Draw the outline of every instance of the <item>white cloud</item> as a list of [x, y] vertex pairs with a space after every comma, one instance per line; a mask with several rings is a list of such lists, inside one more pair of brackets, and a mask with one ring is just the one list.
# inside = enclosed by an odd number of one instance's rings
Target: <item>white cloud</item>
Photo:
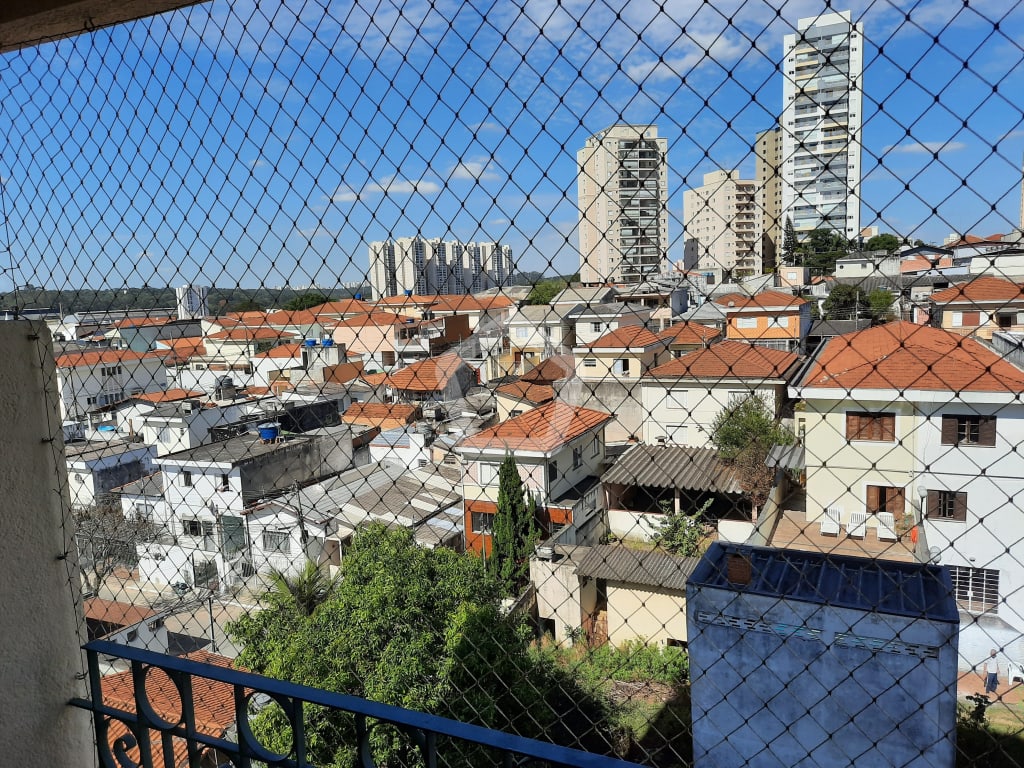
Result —
[[296, 229], [296, 232], [305, 239], [311, 239], [319, 237], [335, 238], [340, 232], [340, 230], [333, 230], [322, 225], [318, 225], [313, 227]]
[[337, 188], [333, 195], [329, 198], [333, 202], [354, 202], [360, 199], [360, 193], [349, 186], [343, 184]]
[[957, 141], [933, 141], [929, 142], [911, 142], [906, 144], [896, 145], [892, 145], [885, 147], [884, 152], [892, 154], [898, 153], [915, 154], [934, 154], [946, 152], [958, 151], [968, 147], [965, 143]]
[[398, 196], [415, 194], [426, 195], [433, 195], [439, 193], [442, 188], [437, 182], [427, 179], [400, 179], [393, 175], [389, 175], [377, 181], [369, 181], [358, 190], [346, 184], [340, 185], [330, 197], [331, 202], [339, 203], [354, 202], [373, 195]]
[[624, 68], [627, 75], [635, 82], [654, 82], [674, 78], [683, 78], [694, 69], [710, 63], [715, 63], [725, 66], [741, 57], [749, 48], [749, 44], [737, 36], [726, 35], [716, 36], [700, 35], [687, 40], [658, 59], [634, 61]]
[[501, 177], [494, 169], [493, 159], [489, 158], [475, 158], [463, 160], [449, 170], [449, 177], [453, 179], [464, 180], [491, 180]]

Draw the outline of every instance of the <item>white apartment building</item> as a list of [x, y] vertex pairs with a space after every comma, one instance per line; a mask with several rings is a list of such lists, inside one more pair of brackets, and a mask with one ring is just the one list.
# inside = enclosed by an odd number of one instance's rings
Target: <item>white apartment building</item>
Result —
[[580, 251], [580, 279], [583, 284], [638, 283], [667, 269], [668, 226], [667, 139], [658, 137], [656, 125], [615, 125], [588, 138], [583, 148], [577, 153]]
[[791, 220], [799, 240], [818, 228], [833, 230], [852, 240], [860, 234], [861, 134], [862, 117], [863, 23], [852, 23], [849, 10], [839, 13], [827, 13], [798, 21], [798, 33], [784, 37], [783, 117], [782, 122], [783, 227], [787, 218]]
[[741, 180], [737, 170], [717, 170], [703, 176], [704, 185], [684, 192], [684, 219], [685, 225], [684, 262], [686, 269], [713, 276], [716, 283], [727, 282], [763, 273], [762, 242], [764, 223], [755, 180]]
[[208, 305], [209, 287], [190, 284], [175, 289], [178, 319], [198, 319], [204, 317], [208, 314]]
[[439, 238], [428, 239], [416, 237], [372, 242], [369, 247], [370, 279], [375, 298], [402, 295], [432, 295], [467, 294], [510, 285], [514, 269], [511, 247], [495, 242], [473, 242], [445, 241]]

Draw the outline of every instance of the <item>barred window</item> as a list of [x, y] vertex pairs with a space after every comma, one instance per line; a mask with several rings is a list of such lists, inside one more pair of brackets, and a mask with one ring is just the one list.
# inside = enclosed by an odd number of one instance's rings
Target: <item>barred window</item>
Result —
[[928, 490], [926, 497], [926, 513], [929, 518], [943, 520], [966, 521], [967, 517], [967, 493], [942, 490]]
[[954, 597], [961, 608], [971, 613], [997, 613], [1000, 600], [999, 591], [999, 570], [991, 569], [957, 566], [948, 566], [952, 581]]
[[264, 551], [270, 553], [291, 554], [291, 537], [288, 531], [282, 531], [264, 530], [261, 539], [262, 547]]
[[994, 446], [996, 442], [996, 416], [965, 415], [942, 415], [942, 433], [941, 440], [943, 445], [965, 445]]

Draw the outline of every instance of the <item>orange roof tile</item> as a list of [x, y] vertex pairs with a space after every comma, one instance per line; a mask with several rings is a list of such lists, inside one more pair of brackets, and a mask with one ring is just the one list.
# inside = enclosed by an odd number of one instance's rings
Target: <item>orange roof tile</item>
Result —
[[936, 303], [962, 303], [1003, 302], [1024, 300], [1024, 287], [1006, 279], [990, 276], [980, 276], [968, 282], [957, 284], [931, 295], [930, 300]]
[[139, 327], [164, 325], [175, 320], [175, 317], [165, 316], [158, 317], [127, 318], [113, 323], [111, 327], [118, 328], [122, 328]]
[[287, 358], [293, 359], [301, 357], [302, 343], [286, 343], [275, 347], [270, 350], [252, 356], [254, 359]]
[[326, 366], [323, 370], [324, 379], [325, 383], [346, 383], [363, 376], [364, 364], [362, 360], [352, 360], [332, 366]]
[[920, 271], [926, 271], [935, 268], [941, 268], [953, 266], [952, 258], [948, 256], [944, 256], [936, 261], [923, 257], [917, 257], [905, 260], [900, 265], [900, 269], [901, 273], [906, 273]]
[[958, 240], [950, 244], [944, 245], [945, 248], [954, 248], [982, 244], [1003, 244], [1003, 233], [997, 233], [991, 235], [982, 237], [969, 234], [965, 235]]
[[782, 291], [767, 290], [752, 296], [740, 293], [730, 293], [716, 299], [716, 303], [731, 309], [792, 309], [797, 308], [807, 303], [804, 299]]
[[80, 367], [131, 362], [142, 360], [164, 360], [172, 353], [163, 350], [141, 353], [126, 349], [118, 349], [104, 348], [96, 350], [88, 350], [80, 352], [68, 352], [57, 357], [56, 362], [57, 368], [65, 368]]
[[295, 334], [277, 329], [265, 327], [239, 327], [225, 330], [208, 335], [207, 339], [214, 340], [250, 341], [283, 338], [294, 338]]
[[156, 615], [156, 611], [148, 607], [108, 600], [96, 597], [92, 597], [84, 601], [84, 613], [86, 619], [124, 627], [136, 624]]
[[575, 358], [571, 355], [554, 355], [543, 360], [535, 367], [521, 376], [519, 380], [537, 383], [547, 383], [575, 377]]
[[414, 422], [422, 413], [421, 408], [415, 405], [392, 403], [361, 403], [357, 402], [351, 404], [341, 417], [343, 422], [368, 426], [380, 426], [382, 429], [405, 425]]
[[182, 337], [174, 339], [161, 339], [158, 343], [168, 346], [172, 350], [179, 355], [204, 354], [203, 337]]
[[310, 311], [318, 315], [333, 315], [337, 316], [371, 312], [373, 304], [357, 299], [342, 299], [344, 300], [331, 301], [311, 308]]
[[832, 338], [823, 347], [801, 382], [802, 386], [839, 388], [851, 391], [858, 388], [906, 390], [1016, 392], [1024, 391], [1024, 372], [976, 341], [942, 329], [901, 321], [891, 323]]
[[480, 298], [470, 295], [438, 295], [431, 309], [435, 311], [447, 311], [458, 312], [479, 311], [491, 309], [501, 309], [511, 306], [515, 303], [506, 296], [498, 295]]
[[781, 379], [799, 359], [796, 353], [757, 346], [738, 341], [726, 340], [707, 348], [691, 352], [650, 370], [645, 376], [663, 378], [730, 379]]
[[670, 345], [703, 345], [720, 336], [721, 332], [717, 329], [687, 321], [670, 327], [658, 336], [663, 340], [668, 341]]
[[546, 403], [554, 398], [554, 387], [549, 384], [538, 384], [527, 381], [521, 380], [504, 384], [496, 388], [495, 393], [536, 404]]
[[389, 378], [387, 373], [373, 373], [369, 374], [363, 374], [361, 377], [366, 383], [376, 387], [388, 383]]
[[261, 310], [254, 311], [234, 312], [229, 312], [224, 318], [217, 318], [217, 322], [223, 325], [223, 320], [234, 320], [237, 324], [242, 323], [256, 325], [262, 324], [265, 320], [268, 313]]
[[433, 392], [445, 389], [459, 368], [466, 364], [456, 352], [448, 352], [438, 357], [415, 362], [389, 375], [389, 385], [395, 389], [419, 392]]
[[412, 322], [414, 318], [390, 312], [380, 311], [374, 311], [347, 318], [338, 323], [338, 327], [388, 326], [406, 324]]
[[271, 393], [271, 389], [269, 387], [255, 386], [250, 386], [237, 390], [239, 394], [250, 398], [266, 396]]
[[613, 417], [607, 413], [571, 405], [560, 401], [554, 401], [502, 422], [495, 426], [464, 439], [456, 447], [494, 450], [551, 452], [580, 436], [603, 425]]
[[663, 340], [647, 328], [640, 326], [629, 325], [620, 327], [605, 334], [585, 347], [593, 349], [619, 349], [644, 348], [656, 344], [664, 344]]
[[151, 403], [160, 403], [173, 402], [195, 398], [200, 398], [205, 396], [204, 392], [189, 390], [178, 388], [174, 388], [163, 391], [159, 391], [141, 394], [133, 396], [133, 399]]
[[319, 320], [316, 314], [311, 310], [280, 310], [267, 314], [263, 321], [264, 324], [272, 326], [284, 326], [309, 325], [318, 324]]
[[383, 297], [375, 301], [377, 305], [393, 306], [410, 304], [415, 305], [429, 305], [436, 301], [439, 297], [438, 295], [418, 295], [414, 294], [409, 296], [401, 295]]

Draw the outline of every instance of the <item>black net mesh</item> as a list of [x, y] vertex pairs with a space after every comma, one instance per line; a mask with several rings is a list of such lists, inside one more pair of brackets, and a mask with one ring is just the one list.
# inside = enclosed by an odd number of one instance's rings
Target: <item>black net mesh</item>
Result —
[[[2, 311], [46, 324], [65, 445], [54, 442], [54, 470], [78, 551], [68, 582], [82, 593], [88, 636], [267, 675], [649, 765], [1024, 765], [1024, 545], [1019, 500], [1024, 492], [1024, 200], [1023, 13], [1019, 4], [727, 2], [392, 3], [222, 1], [27, 46], [0, 55]], [[246, 725], [268, 750], [316, 764], [481, 765], [501, 759], [483, 748], [439, 742], [437, 756], [404, 730], [309, 706], [301, 750], [280, 702], [254, 697]], [[211, 736], [238, 732], [221, 685], [195, 685], [195, 712]], [[116, 707], [136, 707], [126, 663], [108, 658], [103, 692]], [[165, 677], [146, 677], [153, 709], [177, 707]], [[170, 764], [189, 762], [185, 739], [174, 739]]]

